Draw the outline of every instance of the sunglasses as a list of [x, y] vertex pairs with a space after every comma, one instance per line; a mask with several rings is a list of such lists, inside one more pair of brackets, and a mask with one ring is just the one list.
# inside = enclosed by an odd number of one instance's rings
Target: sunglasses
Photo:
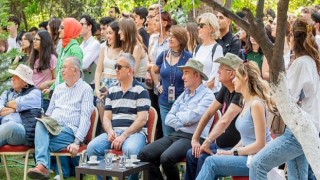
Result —
[[198, 27], [201, 28], [202, 28], [206, 25], [208, 24], [205, 23], [198, 23]]
[[128, 66], [124, 66], [117, 63], [116, 63], [114, 67], [116, 70], [120, 70], [124, 67], [129, 68]]

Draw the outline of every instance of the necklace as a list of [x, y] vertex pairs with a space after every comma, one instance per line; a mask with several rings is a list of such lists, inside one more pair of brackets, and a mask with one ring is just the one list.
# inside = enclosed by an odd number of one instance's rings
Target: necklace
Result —
[[171, 55], [174, 57], [179, 57], [181, 54], [181, 52], [176, 52], [172, 50], [171, 51]]

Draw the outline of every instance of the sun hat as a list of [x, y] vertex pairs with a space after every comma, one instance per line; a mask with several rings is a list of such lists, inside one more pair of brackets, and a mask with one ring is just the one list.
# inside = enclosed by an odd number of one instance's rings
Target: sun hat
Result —
[[41, 121], [46, 128], [51, 134], [57, 136], [55, 135], [59, 135], [61, 131], [61, 127], [58, 122], [54, 119], [48, 116], [46, 116], [39, 118], [34, 118], [37, 119], [39, 121]]
[[231, 53], [225, 53], [227, 54], [223, 57], [220, 57], [215, 60], [216, 64], [217, 63], [223, 64], [228, 66], [234, 70], [236, 69], [239, 64], [243, 63], [243, 60], [238, 57], [238, 56]]
[[181, 71], [184, 69], [182, 68], [191, 68], [200, 73], [202, 77], [203, 80], [208, 80], [208, 77], [203, 73], [203, 69], [204, 65], [199, 61], [195, 59], [191, 58], [190, 58], [184, 66], [178, 66]]
[[29, 67], [23, 64], [19, 64], [17, 68], [15, 70], [11, 69], [8, 70], [8, 72], [19, 77], [21, 79], [27, 83], [31, 85], [34, 85], [33, 78], [33, 70]]

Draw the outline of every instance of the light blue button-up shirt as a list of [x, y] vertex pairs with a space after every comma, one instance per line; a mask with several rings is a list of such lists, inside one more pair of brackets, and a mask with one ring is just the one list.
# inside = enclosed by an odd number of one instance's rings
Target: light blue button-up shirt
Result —
[[[193, 134], [195, 131], [200, 119], [204, 113], [213, 101], [215, 97], [211, 90], [209, 89], [202, 83], [195, 91], [193, 95], [190, 94], [190, 90], [186, 89], [178, 98], [174, 103], [171, 109], [167, 115], [165, 120], [165, 124], [169, 126], [174, 128], [176, 131], [180, 130], [180, 131]], [[204, 129], [201, 135], [203, 138], [207, 136], [209, 132], [210, 128], [212, 124], [213, 119], [212, 117]]]
[[66, 126], [72, 129], [74, 134], [75, 138], [82, 142], [86, 136], [91, 124], [90, 119], [92, 112], [94, 108], [93, 103], [93, 92], [91, 87], [85, 82], [80, 78], [72, 87], [68, 87], [65, 82], [58, 85], [55, 89], [51, 99], [50, 104], [46, 113], [49, 116], [56, 120], [62, 126]]
[[19, 112], [30, 109], [37, 108], [41, 109], [41, 91], [38, 89], [34, 89], [27, 94], [22, 96], [14, 90], [10, 90], [4, 91], [0, 97], [0, 111], [5, 107], [7, 102], [14, 100], [16, 101], [16, 105], [17, 105], [15, 113], [11, 113], [5, 116], [0, 116], [1, 124], [3, 124], [9, 121], [11, 121], [22, 124], [22, 121]]

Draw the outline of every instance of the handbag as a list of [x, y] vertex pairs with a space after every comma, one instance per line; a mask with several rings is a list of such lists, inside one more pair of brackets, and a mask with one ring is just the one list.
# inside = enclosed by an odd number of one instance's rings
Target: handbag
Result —
[[269, 115], [268, 122], [268, 126], [270, 130], [271, 133], [277, 137], [283, 134], [285, 130], [286, 125], [285, 124], [277, 108], [274, 108], [272, 112]]

